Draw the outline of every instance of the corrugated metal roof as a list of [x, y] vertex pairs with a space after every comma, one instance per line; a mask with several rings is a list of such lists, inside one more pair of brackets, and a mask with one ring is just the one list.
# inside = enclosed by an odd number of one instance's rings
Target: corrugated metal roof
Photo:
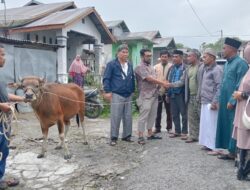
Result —
[[102, 20], [99, 15], [93, 7], [89, 7], [85, 8], [71, 9], [60, 11], [55, 12], [45, 17], [23, 26], [11, 29], [11, 32], [25, 32], [38, 31], [54, 29], [61, 29], [78, 20], [83, 18], [87, 16], [89, 16], [92, 21], [95, 25], [98, 30], [101, 34], [103, 43], [112, 43], [116, 41], [114, 37], [110, 32], [103, 21]]
[[122, 20], [118, 20], [114, 21], [105, 21], [105, 25], [106, 24], [108, 28], [112, 28], [117, 26], [123, 22], [125, 21]]
[[54, 44], [49, 44], [37, 42], [35, 42], [27, 40], [20, 40], [8, 38], [2, 37], [0, 37], [0, 42], [2, 43], [16, 45], [22, 45], [30, 47], [43, 48], [56, 49], [61, 47], [65, 47], [60, 45]]
[[45, 17], [33, 22], [22, 27], [20, 28], [27, 28], [43, 26], [54, 25], [62, 25], [66, 24], [71, 21], [80, 16], [86, 14], [86, 16], [91, 12], [93, 8], [91, 7], [87, 7], [87, 8], [69, 9], [70, 10], [59, 11], [51, 14]]
[[153, 43], [155, 42], [153, 40], [156, 38], [160, 38], [161, 36], [159, 32], [160, 31], [146, 31], [144, 32], [128, 32], [124, 33], [120, 36], [116, 36], [116, 37], [119, 41], [134, 40], [147, 40]]
[[114, 21], [105, 21], [105, 23], [109, 29], [111, 29], [120, 25], [122, 28], [124, 33], [125, 32], [130, 32], [129, 28], [128, 27], [124, 21], [122, 20], [118, 20]]
[[168, 47], [170, 44], [174, 39], [172, 38], [155, 38], [153, 41], [156, 43], [152, 46], [155, 48]]
[[[61, 3], [41, 4], [39, 5], [27, 6], [16, 8], [8, 9], [6, 10], [7, 26], [10, 27], [21, 25], [25, 24], [43, 17], [48, 15], [54, 12], [62, 10], [68, 8], [72, 7], [76, 7], [74, 3], [75, 2], [65, 2]], [[0, 10], [0, 27], [4, 27], [5, 26], [4, 19], [4, 10]]]

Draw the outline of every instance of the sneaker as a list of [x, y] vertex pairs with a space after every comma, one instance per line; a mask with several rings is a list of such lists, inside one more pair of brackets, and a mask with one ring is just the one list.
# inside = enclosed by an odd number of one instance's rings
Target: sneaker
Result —
[[110, 146], [115, 146], [117, 143], [117, 141], [115, 140], [111, 140], [110, 142]]

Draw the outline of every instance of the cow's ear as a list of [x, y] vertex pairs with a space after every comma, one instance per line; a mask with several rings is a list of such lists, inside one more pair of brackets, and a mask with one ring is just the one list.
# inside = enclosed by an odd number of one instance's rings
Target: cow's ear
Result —
[[7, 86], [10, 88], [17, 88], [21, 87], [21, 83], [16, 83], [10, 82], [12, 83], [8, 83]]
[[41, 86], [45, 84], [47, 82], [45, 78], [43, 79], [40, 78], [39, 82]]

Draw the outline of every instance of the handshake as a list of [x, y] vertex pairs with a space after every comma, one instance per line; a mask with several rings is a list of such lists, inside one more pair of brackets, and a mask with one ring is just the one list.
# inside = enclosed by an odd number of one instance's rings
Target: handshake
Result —
[[170, 81], [165, 80], [161, 83], [163, 84], [160, 84], [161, 86], [167, 89], [173, 86], [170, 85], [172, 84], [168, 82]]

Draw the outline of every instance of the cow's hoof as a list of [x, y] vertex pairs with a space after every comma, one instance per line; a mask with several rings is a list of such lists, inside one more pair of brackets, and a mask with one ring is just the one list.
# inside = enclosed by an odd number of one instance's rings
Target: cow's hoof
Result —
[[45, 157], [44, 154], [40, 154], [36, 157], [39, 158], [44, 158]]
[[57, 146], [56, 145], [55, 150], [59, 150], [62, 149], [62, 146]]
[[69, 155], [64, 155], [64, 159], [67, 160], [71, 159], [72, 155], [68, 154]]
[[85, 145], [88, 145], [88, 142], [87, 141], [82, 143]]

